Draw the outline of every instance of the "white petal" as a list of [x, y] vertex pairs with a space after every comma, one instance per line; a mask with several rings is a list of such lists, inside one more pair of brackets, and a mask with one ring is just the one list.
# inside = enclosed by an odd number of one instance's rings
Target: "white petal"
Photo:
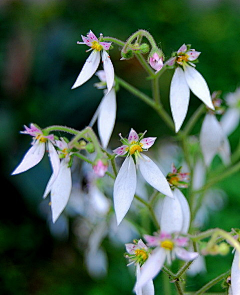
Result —
[[173, 197], [172, 192], [168, 183], [165, 176], [162, 173], [158, 167], [150, 158], [145, 155], [141, 154], [141, 157], [139, 157], [138, 162], [139, 168], [142, 175], [147, 182], [153, 187], [163, 194], [169, 196], [169, 197]]
[[108, 54], [105, 50], [103, 50], [102, 55], [103, 67], [105, 72], [107, 85], [108, 91], [109, 92], [112, 88], [114, 84], [114, 70], [113, 65], [110, 58]]
[[178, 198], [172, 199], [174, 198], [164, 198], [161, 219], [160, 225], [162, 233], [163, 232], [170, 233], [177, 232], [181, 232], [181, 230], [183, 226], [183, 219], [184, 219], [180, 202], [179, 202]]
[[157, 248], [153, 250], [152, 253], [144, 264], [141, 268], [141, 271], [136, 283], [135, 288], [136, 291], [138, 288], [142, 288], [145, 284], [154, 278], [160, 271], [163, 266], [164, 263], [166, 258], [166, 253], [164, 249], [162, 248]]
[[240, 295], [240, 272], [239, 259], [239, 255], [238, 251], [235, 251], [234, 257], [231, 269], [231, 280], [232, 294], [235, 295]]
[[210, 165], [213, 158], [217, 153], [222, 143], [223, 143], [224, 137], [223, 131], [220, 124], [217, 120], [215, 116], [211, 114], [207, 114], [204, 119], [201, 130], [200, 135], [200, 145], [203, 153], [204, 159], [205, 162], [207, 166]]
[[224, 136], [223, 141], [219, 149], [219, 154], [222, 160], [225, 165], [229, 164], [231, 160], [230, 159], [231, 152], [230, 145], [229, 141], [227, 137], [225, 137]]
[[213, 106], [211, 97], [209, 89], [207, 84], [205, 80], [201, 74], [193, 67], [189, 66], [186, 66], [184, 70], [186, 80], [192, 92], [209, 107], [209, 108], [214, 109], [214, 106]]
[[222, 115], [220, 123], [221, 123], [223, 130], [223, 131], [226, 136], [230, 135], [236, 128], [238, 126], [240, 119], [240, 113], [238, 109], [228, 108], [225, 113]]
[[28, 150], [21, 162], [18, 166], [12, 173], [12, 175], [18, 174], [23, 172], [33, 167], [39, 163], [42, 159], [44, 155], [45, 151], [45, 143], [44, 143], [37, 141], [36, 141], [32, 147]]
[[72, 88], [73, 89], [80, 86], [84, 83], [91, 78], [96, 71], [99, 65], [100, 61], [100, 52], [93, 50], [92, 52], [87, 59], [85, 63]]
[[114, 185], [113, 197], [114, 201], [114, 206], [118, 225], [120, 223], [128, 211], [133, 200], [136, 189], [136, 168], [132, 157], [131, 156], [126, 158], [121, 167], [116, 178]]
[[104, 97], [102, 101], [100, 106], [100, 110], [98, 118], [98, 130], [99, 134], [102, 144], [103, 148], [106, 148], [110, 139], [115, 123], [116, 115], [116, 97], [115, 90], [112, 88]]
[[181, 233], [187, 234], [189, 229], [190, 223], [191, 213], [190, 215], [190, 210], [188, 202], [182, 192], [178, 189], [174, 189], [174, 190], [173, 194], [175, 198], [177, 198], [180, 203], [182, 211], [183, 217], [183, 221], [181, 231]]
[[[136, 295], [154, 295], [154, 287], [153, 282], [154, 281], [150, 280], [141, 288], [136, 289]], [[136, 271], [137, 281], [139, 277], [141, 272], [141, 269], [138, 263], [137, 266]]]
[[72, 185], [71, 174], [71, 170], [68, 166], [68, 162], [64, 159], [61, 161], [59, 173], [55, 181], [53, 182], [51, 190], [51, 200], [52, 218], [53, 222], [55, 222], [66, 206], [71, 192]]
[[200, 255], [196, 252], [192, 252], [188, 251], [183, 248], [179, 247], [176, 247], [174, 250], [175, 253], [177, 257], [181, 259], [182, 260], [186, 261], [190, 261], [195, 259]]
[[170, 91], [170, 102], [171, 110], [173, 118], [175, 124], [175, 128], [176, 132], [178, 132], [186, 116], [188, 108], [190, 95], [190, 90], [185, 78], [185, 75], [182, 69], [178, 67], [175, 71], [171, 82]]
[[107, 273], [108, 264], [107, 257], [106, 253], [100, 248], [96, 251], [98, 252], [92, 252], [90, 251], [85, 254], [86, 255], [85, 260], [87, 269], [89, 273], [93, 278], [97, 278], [98, 279], [104, 277]]

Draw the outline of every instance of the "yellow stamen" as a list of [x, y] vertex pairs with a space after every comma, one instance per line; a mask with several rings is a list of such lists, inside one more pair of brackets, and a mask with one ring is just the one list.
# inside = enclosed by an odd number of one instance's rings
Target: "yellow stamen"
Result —
[[130, 155], [134, 154], [136, 151], [141, 152], [143, 151], [142, 146], [143, 145], [139, 143], [135, 143], [131, 145], [129, 149], [129, 151]]
[[189, 61], [189, 57], [186, 53], [185, 55], [181, 55], [177, 57], [177, 63], [188, 62]]
[[161, 242], [161, 247], [167, 249], [168, 250], [172, 250], [174, 246], [173, 242], [169, 240], [164, 240], [166, 241]]
[[180, 179], [179, 178], [178, 176], [173, 176], [169, 178], [169, 183], [173, 185], [177, 185], [178, 184]]
[[65, 158], [68, 154], [68, 152], [67, 148], [64, 148], [62, 151], [62, 152]]
[[146, 251], [142, 249], [139, 249], [135, 250], [135, 255], [139, 258], [144, 261], [146, 261], [148, 257], [148, 255]]
[[91, 45], [91, 48], [95, 50], [100, 51], [103, 49], [102, 45], [98, 43], [100, 42], [96, 41], [93, 41]]
[[38, 134], [36, 137], [37, 141], [38, 139], [39, 141], [44, 143], [47, 142], [47, 138], [42, 135], [43, 134]]

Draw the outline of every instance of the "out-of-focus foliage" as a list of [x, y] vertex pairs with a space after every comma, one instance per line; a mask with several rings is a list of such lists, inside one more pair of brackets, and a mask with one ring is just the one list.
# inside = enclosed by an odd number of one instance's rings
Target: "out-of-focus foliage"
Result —
[[[204, 76], [212, 92], [216, 90], [222, 90], [223, 94], [235, 90], [240, 80], [240, 38], [240, 5], [238, 1], [194, 0], [151, 0], [145, 1], [129, 0], [0, 0], [0, 74], [1, 78], [0, 99], [0, 149], [2, 198], [0, 220], [0, 262], [1, 294], [13, 294], [60, 295], [83, 294], [96, 295], [120, 293], [129, 295], [134, 283], [134, 276], [130, 274], [123, 256], [124, 246], [118, 251], [105, 239], [104, 244], [109, 260], [108, 277], [96, 281], [87, 274], [74, 234], [70, 231], [68, 238], [63, 240], [55, 239], [50, 234], [45, 220], [39, 212], [43, 192], [50, 173], [47, 161], [22, 175], [11, 177], [11, 173], [29, 146], [29, 137], [18, 134], [24, 125], [33, 122], [42, 127], [55, 124], [64, 125], [80, 129], [86, 126], [91, 119], [102, 96], [101, 92], [93, 87], [96, 76], [75, 91], [71, 88], [88, 54], [85, 47], [75, 43], [91, 29], [97, 34], [101, 33], [124, 40], [136, 30], [145, 29], [150, 31], [168, 57], [184, 43], [191, 44], [193, 48], [202, 52], [199, 59], [198, 69]], [[117, 95], [118, 103], [117, 123], [113, 136], [113, 142], [119, 139], [115, 136], [120, 132], [128, 132], [131, 126], [139, 131], [150, 130], [152, 136], [163, 136], [169, 131], [148, 107], [122, 89]], [[239, 181], [239, 175], [221, 184], [229, 196], [229, 203], [226, 209], [228, 218], [223, 217], [219, 211], [209, 222], [208, 227], [220, 226], [228, 230], [239, 222], [238, 203], [239, 193], [236, 188]], [[147, 92], [149, 88], [149, 81], [143, 82], [145, 75], [136, 60], [120, 61], [120, 49], [116, 47], [110, 52], [116, 74]], [[169, 111], [169, 85], [172, 72], [164, 74], [161, 84], [162, 100]], [[211, 279], [215, 270], [213, 266], [209, 274], [189, 282], [189, 290]], [[230, 260], [221, 258], [219, 274], [229, 268]], [[239, 128], [230, 138], [232, 146], [236, 145], [239, 135]], [[196, 99], [191, 101], [189, 116], [200, 102]]]

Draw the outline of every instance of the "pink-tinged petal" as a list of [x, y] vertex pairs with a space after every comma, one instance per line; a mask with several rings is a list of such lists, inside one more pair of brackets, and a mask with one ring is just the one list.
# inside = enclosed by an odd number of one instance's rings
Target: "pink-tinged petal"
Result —
[[189, 87], [186, 81], [185, 76], [183, 71], [179, 66], [175, 71], [171, 82], [170, 91], [170, 102], [171, 110], [173, 118], [175, 124], [175, 128], [176, 132], [178, 132], [182, 125], [187, 113], [189, 103], [190, 93]]
[[111, 43], [109, 42], [99, 42], [101, 46], [102, 44], [103, 49], [105, 50], [109, 50], [109, 49], [111, 45]]
[[24, 124], [25, 131], [22, 131], [19, 133], [26, 134], [30, 135], [34, 137], [38, 134], [42, 134], [42, 130], [38, 128], [33, 124], [31, 122], [30, 127], [30, 128], [25, 125]]
[[200, 255], [196, 252], [192, 252], [188, 251], [183, 248], [179, 247], [176, 247], [174, 250], [175, 253], [178, 258], [185, 261], [190, 261], [195, 259]]
[[91, 42], [96, 41], [98, 41], [98, 39], [94, 33], [90, 30], [88, 34], [87, 35], [87, 39], [88, 37]]
[[136, 189], [136, 168], [132, 157], [131, 156], [126, 158], [121, 167], [116, 178], [114, 185], [113, 194], [114, 205], [118, 226], [128, 211], [130, 207], [133, 200]]
[[116, 94], [114, 89], [112, 88], [104, 97], [101, 102], [99, 114], [98, 119], [98, 130], [101, 141], [103, 148], [107, 148], [115, 123], [116, 115], [116, 107], [117, 109], [116, 102]]
[[210, 109], [214, 110], [214, 108], [211, 97], [209, 89], [207, 84], [205, 80], [201, 74], [193, 67], [189, 66], [185, 66], [184, 71], [186, 80], [189, 87], [194, 94], [207, 105]]
[[197, 59], [201, 53], [201, 52], [196, 51], [193, 49], [191, 50], [186, 53], [189, 57], [188, 56], [189, 61], [193, 61]]
[[108, 92], [111, 90], [114, 84], [114, 70], [113, 65], [110, 58], [108, 54], [105, 50], [103, 50], [102, 55], [103, 67], [105, 72], [106, 78], [106, 80]]
[[17, 167], [12, 173], [12, 175], [15, 175], [26, 171], [38, 164], [42, 159], [44, 155], [45, 151], [45, 143], [44, 143], [37, 141], [36, 141], [33, 146], [29, 149], [23, 158], [21, 162]]
[[177, 53], [183, 53], [187, 51], [187, 47], [184, 43], [178, 50]]
[[200, 135], [200, 144], [202, 151], [205, 163], [208, 167], [210, 165], [213, 158], [217, 153], [223, 141], [224, 137], [223, 131], [221, 126], [214, 115], [212, 114], [207, 114], [204, 119], [201, 130]]
[[142, 144], [142, 148], [145, 149], [149, 149], [154, 143], [156, 139], [156, 137], [147, 137], [149, 138], [144, 138], [139, 142]]
[[237, 251], [235, 251], [234, 257], [231, 269], [231, 280], [232, 294], [235, 295], [240, 295], [240, 273], [239, 252]]
[[152, 187], [156, 189], [163, 194], [169, 196], [169, 197], [173, 197], [172, 192], [168, 183], [165, 176], [162, 173], [158, 167], [150, 158], [145, 155], [141, 154], [141, 157], [139, 157], [138, 162], [139, 168], [141, 173], [144, 178]]
[[145, 244], [140, 238], [137, 244], [138, 248], [147, 250], [148, 248]]
[[239, 125], [240, 117], [240, 112], [238, 109], [228, 108], [225, 113], [222, 115], [220, 123], [221, 123], [223, 130], [224, 134], [227, 136], [231, 134], [237, 127]]
[[167, 61], [164, 63], [169, 66], [173, 66], [174, 65], [176, 61], [176, 57], [172, 57], [174, 58], [171, 58]]
[[125, 243], [126, 251], [130, 254], [135, 254], [135, 249], [136, 251], [139, 247], [135, 244], [131, 243], [127, 243], [126, 245]]
[[189, 239], [187, 237], [183, 237], [181, 236], [179, 237], [174, 239], [174, 243], [179, 247], [187, 247], [189, 242]]
[[87, 46], [91, 47], [92, 43], [91, 45], [92, 41], [87, 37], [83, 36], [81, 36], [83, 41], [83, 43], [82, 42], [78, 42], [78, 44], [83, 44], [87, 45]]
[[187, 234], [189, 229], [190, 223], [191, 213], [190, 215], [190, 210], [188, 202], [183, 194], [178, 188], [174, 189], [173, 194], [176, 199], [178, 199], [179, 202], [181, 206], [183, 216], [183, 220], [182, 224], [181, 233], [186, 234]]
[[163, 266], [164, 263], [166, 258], [166, 253], [164, 249], [162, 248], [157, 248], [153, 250], [152, 253], [142, 267], [141, 266], [141, 271], [136, 283], [135, 288], [136, 291], [139, 288], [141, 288], [155, 277], [160, 271]]
[[148, 246], [153, 247], [159, 246], [159, 241], [160, 241], [159, 237], [156, 236], [144, 235], [144, 238], [147, 242]]
[[128, 138], [129, 143], [132, 143], [133, 141], [137, 142], [139, 139], [139, 137], [135, 130], [132, 128], [131, 128]]
[[127, 145], [123, 145], [113, 150], [113, 153], [117, 154], [119, 156], [125, 155], [128, 151], [128, 146]]
[[60, 169], [58, 175], [56, 179], [53, 183], [51, 189], [51, 203], [52, 217], [53, 223], [56, 221], [66, 206], [70, 196], [72, 185], [71, 174], [71, 170], [68, 166], [68, 161], [65, 160], [67, 159], [63, 159], [60, 165]]
[[161, 219], [160, 223], [161, 231], [169, 233], [180, 232], [183, 226], [183, 220], [184, 218], [180, 202], [179, 202], [178, 198], [172, 199], [174, 198], [164, 198]]
[[100, 61], [100, 52], [94, 50], [87, 59], [83, 67], [72, 88], [73, 89], [80, 86], [84, 83], [91, 78], [96, 71], [99, 65]]

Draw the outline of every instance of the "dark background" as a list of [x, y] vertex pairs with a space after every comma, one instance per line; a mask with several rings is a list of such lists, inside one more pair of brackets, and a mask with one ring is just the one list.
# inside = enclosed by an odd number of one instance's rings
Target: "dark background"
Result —
[[[66, 125], [80, 130], [86, 126], [91, 119], [102, 97], [102, 92], [92, 87], [98, 78], [93, 78], [77, 89], [70, 90], [88, 54], [85, 47], [75, 43], [91, 30], [97, 35], [111, 36], [125, 40], [138, 29], [149, 30], [167, 57], [184, 43], [189, 44], [201, 53], [197, 67], [207, 81], [211, 91], [222, 90], [224, 95], [235, 90], [239, 85], [240, 69], [240, 5], [238, 1], [204, 0], [150, 0], [146, 1], [128, 0], [47, 0], [43, 1], [31, 0], [21, 1], [1, 0], [0, 5], [0, 136], [1, 186], [0, 227], [0, 294], [68, 295], [75, 294], [97, 295], [106, 294], [130, 294], [134, 283], [134, 276], [129, 274], [123, 254], [125, 250], [123, 245], [116, 249], [106, 238], [103, 243], [109, 262], [108, 276], [98, 280], [90, 277], [83, 263], [83, 254], [77, 245], [75, 235], [71, 229], [71, 218], [69, 222], [69, 235], [57, 238], [52, 235], [45, 217], [38, 212], [42, 202], [42, 195], [51, 170], [46, 159], [37, 167], [20, 175], [11, 177], [11, 173], [29, 147], [30, 138], [18, 132], [32, 122], [44, 128], [50, 125]], [[156, 116], [151, 109], [121, 88], [117, 96], [118, 102], [117, 122], [112, 138], [118, 141], [118, 133], [127, 134], [131, 126], [139, 132], [149, 130], [154, 136], [163, 137], [170, 132], [166, 126]], [[229, 197], [224, 210], [217, 212], [209, 220], [205, 228], [218, 227], [228, 230], [239, 225], [239, 173], [221, 184]], [[110, 54], [113, 62], [116, 74], [149, 94], [149, 81], [145, 80], [145, 74], [135, 59], [127, 61], [120, 61], [120, 50], [116, 45]], [[232, 255], [225, 257], [208, 257], [208, 274], [190, 280], [186, 283], [189, 290], [195, 290], [216, 275], [228, 270], [231, 264]], [[169, 112], [169, 85], [172, 73], [170, 70], [162, 78], [160, 83], [163, 103]], [[239, 138], [239, 128], [230, 137], [231, 147], [235, 147]], [[200, 103], [194, 96], [190, 104], [189, 116]], [[156, 280], [156, 289], [161, 288], [161, 278]], [[216, 286], [213, 290], [220, 291], [220, 287]], [[111, 149], [116, 147], [116, 142], [112, 144]]]

